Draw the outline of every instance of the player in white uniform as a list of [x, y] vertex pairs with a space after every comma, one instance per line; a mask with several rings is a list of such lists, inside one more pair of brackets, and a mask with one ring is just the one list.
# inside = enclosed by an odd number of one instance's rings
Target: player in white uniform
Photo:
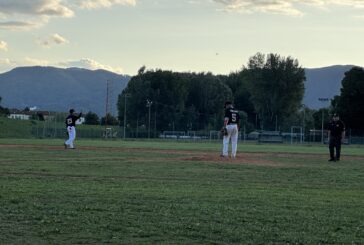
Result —
[[66, 150], [67, 149], [75, 149], [74, 145], [73, 143], [76, 137], [76, 127], [75, 129], [76, 122], [82, 115], [82, 111], [77, 117], [74, 109], [70, 109], [69, 113], [70, 113], [66, 119], [65, 124], [66, 122], [67, 131], [69, 138], [64, 144]]
[[234, 109], [233, 104], [229, 101], [228, 100], [225, 104], [225, 111], [224, 126], [223, 128], [225, 132], [224, 134], [223, 141], [223, 150], [222, 157], [227, 157], [229, 156], [228, 151], [230, 139], [231, 139], [232, 148], [231, 151], [231, 157], [234, 158], [236, 157], [237, 147], [238, 137], [239, 123], [240, 117], [238, 111]]

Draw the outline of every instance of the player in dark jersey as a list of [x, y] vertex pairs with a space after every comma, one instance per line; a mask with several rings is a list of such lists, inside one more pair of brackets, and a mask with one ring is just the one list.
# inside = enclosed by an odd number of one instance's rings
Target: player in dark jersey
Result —
[[225, 109], [224, 126], [225, 132], [226, 132], [223, 139], [223, 151], [222, 156], [224, 157], [228, 157], [228, 151], [230, 139], [231, 139], [232, 148], [231, 151], [231, 157], [234, 158], [236, 157], [237, 147], [238, 137], [239, 123], [240, 119], [239, 112], [235, 109], [234, 109], [233, 105], [230, 101], [226, 101], [228, 102], [225, 102]]
[[73, 143], [76, 137], [76, 127], [75, 129], [76, 121], [82, 116], [82, 112], [77, 115], [76, 114], [74, 109], [70, 109], [69, 113], [70, 113], [67, 117], [65, 123], [66, 123], [66, 127], [69, 138], [64, 144], [65, 148], [68, 149], [75, 149], [74, 145]]
[[[329, 124], [328, 132], [329, 140], [329, 145], [330, 157], [329, 161], [339, 161], [340, 159], [341, 149], [341, 145], [342, 141], [345, 137], [345, 126], [343, 122], [339, 119], [339, 115], [334, 113], [332, 121]], [[336, 155], [335, 157], [334, 151], [336, 147]]]

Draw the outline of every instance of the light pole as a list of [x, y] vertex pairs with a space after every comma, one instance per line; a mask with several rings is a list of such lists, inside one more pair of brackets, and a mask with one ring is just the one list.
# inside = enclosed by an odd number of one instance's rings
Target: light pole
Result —
[[[324, 141], [324, 133], [323, 135], [324, 129], [324, 111], [323, 109], [325, 108], [322, 108], [322, 123], [321, 127], [322, 125], [321, 130], [321, 142], [323, 145]], [[324, 103], [329, 101], [329, 98], [318, 98], [318, 100]]]
[[126, 113], [127, 105], [126, 107], [127, 101], [127, 97], [130, 97], [130, 95], [126, 93], [125, 92], [124, 98], [125, 96], [124, 111], [124, 124], [123, 135], [125, 140], [126, 136]]
[[150, 127], [151, 113], [151, 106], [153, 102], [148, 99], [147, 98], [147, 102], [146, 106], [147, 106], [149, 110], [149, 114], [148, 127], [148, 140], [150, 137]]
[[278, 130], [278, 118], [276, 114], [276, 118], [275, 129], [276, 133]]
[[303, 103], [303, 129], [302, 142], [305, 142], [305, 106]]

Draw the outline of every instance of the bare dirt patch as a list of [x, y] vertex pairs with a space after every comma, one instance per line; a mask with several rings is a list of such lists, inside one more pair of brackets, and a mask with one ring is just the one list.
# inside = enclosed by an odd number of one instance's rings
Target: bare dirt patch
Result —
[[265, 159], [264, 160], [264, 155], [262, 158], [262, 154], [254, 153], [240, 153], [235, 157], [237, 158], [224, 157], [220, 157], [218, 154], [214, 153], [206, 153], [202, 154], [198, 154], [200, 155], [195, 154], [191, 156], [187, 157], [180, 158], [180, 160], [189, 161], [210, 162], [225, 164], [238, 164], [247, 165], [268, 166], [275, 167], [282, 166], [281, 164]]

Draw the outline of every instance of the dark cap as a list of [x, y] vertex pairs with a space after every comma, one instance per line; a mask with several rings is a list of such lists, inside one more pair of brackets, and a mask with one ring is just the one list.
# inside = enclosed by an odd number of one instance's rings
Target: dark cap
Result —
[[71, 114], [75, 112], [75, 110], [74, 109], [70, 109], [69, 112]]

